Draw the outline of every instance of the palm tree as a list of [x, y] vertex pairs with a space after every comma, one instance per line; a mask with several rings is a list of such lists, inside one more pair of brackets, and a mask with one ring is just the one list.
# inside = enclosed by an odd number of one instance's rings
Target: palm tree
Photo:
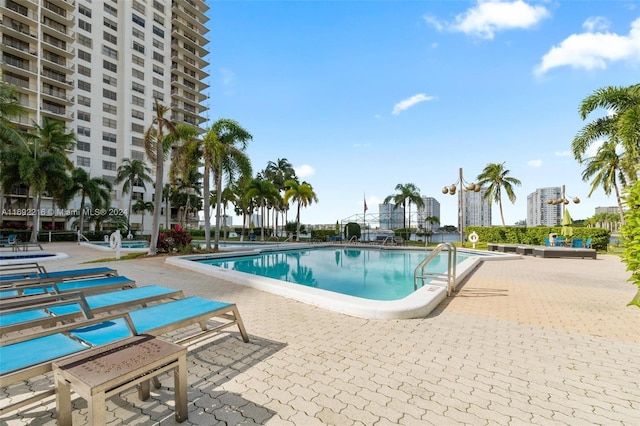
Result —
[[300, 240], [300, 215], [301, 207], [306, 207], [314, 202], [318, 202], [318, 198], [311, 185], [306, 182], [299, 183], [297, 180], [291, 179], [284, 182], [286, 189], [284, 197], [285, 202], [292, 200], [297, 203], [296, 228], [296, 240]]
[[267, 164], [264, 174], [266, 178], [272, 181], [278, 191], [281, 195], [276, 201], [274, 208], [274, 224], [275, 232], [277, 233], [278, 222], [277, 219], [277, 212], [283, 212], [283, 224], [285, 223], [284, 214], [286, 210], [285, 208], [283, 196], [285, 191], [284, 182], [291, 179], [296, 179], [296, 173], [291, 163], [286, 159], [282, 159], [278, 158], [276, 162], [270, 161]]
[[66, 151], [74, 146], [76, 138], [74, 132], [67, 132], [63, 122], [43, 116], [40, 124], [34, 124], [34, 131], [25, 136], [29, 142], [30, 153], [22, 157], [20, 161], [20, 175], [23, 181], [27, 182], [33, 197], [32, 205], [34, 209], [33, 224], [30, 242], [37, 242], [38, 232], [40, 225], [40, 209], [41, 197], [49, 185], [47, 183], [49, 179], [60, 180], [65, 173], [73, 167], [71, 162], [66, 155]]
[[[410, 229], [411, 213], [411, 205], [412, 203], [419, 207], [424, 207], [424, 202], [420, 195], [420, 190], [412, 183], [405, 184], [397, 184], [395, 188], [398, 193], [387, 196], [384, 201], [384, 204], [394, 203], [394, 210], [401, 206], [406, 211], [408, 206], [409, 222], [409, 227]], [[403, 215], [403, 225], [405, 232], [409, 232], [406, 221], [406, 215]], [[407, 240], [409, 239], [407, 235]]]
[[[122, 193], [124, 194], [133, 193], [133, 186], [141, 186], [146, 190], [146, 183], [154, 182], [149, 174], [151, 172], [151, 168], [146, 165], [143, 161], [135, 159], [133, 160], [126, 158], [118, 168], [115, 183], [118, 184], [122, 183]], [[128, 228], [131, 229], [131, 222], [130, 218], [132, 210], [132, 202], [133, 194], [130, 195], [128, 203]]]
[[171, 120], [164, 116], [168, 114], [169, 108], [161, 104], [157, 97], [154, 99], [156, 115], [153, 120], [151, 125], [146, 131], [144, 135], [144, 145], [146, 154], [153, 163], [155, 167], [155, 183], [154, 202], [153, 221], [148, 254], [154, 256], [157, 252], [157, 242], [160, 224], [160, 213], [162, 200], [164, 167], [165, 155], [170, 147], [166, 137], [169, 133], [172, 135], [176, 133], [175, 126]]
[[78, 242], [80, 242], [81, 234], [83, 230], [84, 224], [85, 205], [86, 199], [88, 196], [93, 209], [99, 209], [108, 208], [110, 200], [110, 193], [112, 186], [109, 181], [100, 177], [95, 177], [91, 178], [89, 174], [83, 169], [79, 167], [72, 170], [73, 189], [75, 193], [79, 193], [81, 199], [79, 217], [79, 225]]
[[244, 196], [248, 199], [254, 200], [255, 204], [260, 207], [263, 222], [261, 228], [261, 240], [264, 241], [264, 232], [265, 226], [264, 222], [265, 214], [265, 206], [274, 201], [279, 195], [278, 191], [273, 183], [268, 180], [255, 178], [257, 179], [252, 179], [247, 188]]
[[514, 190], [514, 186], [520, 186], [521, 182], [516, 178], [509, 176], [510, 170], [504, 168], [505, 162], [501, 163], [491, 163], [487, 164], [481, 173], [477, 177], [477, 185], [481, 186], [488, 185], [486, 192], [483, 195], [483, 200], [487, 200], [490, 207], [493, 201], [498, 202], [502, 225], [506, 227], [503, 213], [503, 209], [501, 199], [502, 193], [502, 189], [504, 189], [510, 201], [515, 204], [516, 198]]
[[165, 204], [165, 229], [169, 229], [170, 207], [170, 200], [172, 193], [172, 189], [171, 185], [167, 183], [163, 187], [162, 194], [162, 198]]
[[[210, 206], [210, 197], [209, 179], [212, 172], [217, 197], [216, 204], [216, 220], [214, 242], [214, 250], [218, 250], [221, 224], [222, 184], [223, 177], [227, 176], [227, 187], [243, 176], [250, 176], [252, 172], [251, 162], [245, 152], [248, 142], [252, 139], [252, 135], [233, 119], [219, 119], [212, 126], [203, 138], [204, 180], [204, 206]], [[205, 241], [207, 250], [211, 248], [210, 221], [209, 208], [205, 208]]]
[[625, 175], [621, 168], [622, 156], [615, 151], [618, 145], [613, 139], [604, 143], [598, 150], [594, 157], [584, 159], [585, 168], [582, 174], [582, 178], [585, 182], [592, 178], [590, 191], [588, 196], [591, 196], [596, 189], [600, 187], [603, 189], [606, 195], [610, 195], [612, 188], [615, 193], [619, 211], [620, 221], [624, 224], [624, 214], [620, 188], [618, 186], [619, 181], [624, 188], [626, 185], [626, 180]]
[[[18, 117], [26, 110], [19, 102], [18, 93], [14, 87], [2, 82], [0, 85], [0, 181], [5, 181], [2, 178], [2, 164], [5, 160], [2, 155], [6, 148], [22, 145], [26, 149], [26, 144], [23, 132], [19, 130], [17, 126], [11, 122], [11, 119]], [[4, 189], [5, 185], [0, 184], [0, 224], [3, 220], [4, 202]]]
[[602, 109], [607, 112], [606, 116], [597, 118], [583, 127], [574, 138], [572, 145], [572, 149], [575, 159], [582, 163], [584, 154], [593, 143], [602, 139], [617, 140], [625, 153], [621, 157], [620, 169], [625, 173], [627, 182], [631, 183], [636, 181], [636, 166], [640, 161], [640, 83], [627, 87], [620, 87], [610, 86], [599, 89], [584, 99], [579, 108], [580, 118], [585, 121], [589, 114], [597, 109]]
[[133, 206], [133, 212], [138, 213], [142, 213], [142, 215], [141, 232], [144, 233], [144, 221], [146, 211], [153, 212], [154, 207], [154, 203], [149, 201], [145, 201], [141, 199], [136, 201], [136, 202]]

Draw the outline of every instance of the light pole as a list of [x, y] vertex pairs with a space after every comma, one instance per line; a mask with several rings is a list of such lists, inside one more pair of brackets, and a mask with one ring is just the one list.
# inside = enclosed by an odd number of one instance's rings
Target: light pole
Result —
[[[562, 185], [561, 197], [557, 199], [551, 199], [547, 200], [547, 204], [554, 205], [561, 204], [562, 209], [561, 210], [561, 221], [564, 214], [565, 206], [571, 201], [567, 198], [565, 185]], [[577, 197], [567, 196], [576, 204], [580, 203], [580, 199]]]
[[[481, 189], [480, 185], [466, 182], [463, 177], [463, 169], [459, 167], [459, 180], [448, 186], [443, 187], [442, 193], [445, 194], [455, 195], [457, 190], [458, 192], [458, 228], [460, 235], [460, 246], [464, 248], [464, 215], [463, 192], [466, 191], [470, 191], [479, 192]], [[460, 186], [459, 191], [457, 189], [456, 184]]]

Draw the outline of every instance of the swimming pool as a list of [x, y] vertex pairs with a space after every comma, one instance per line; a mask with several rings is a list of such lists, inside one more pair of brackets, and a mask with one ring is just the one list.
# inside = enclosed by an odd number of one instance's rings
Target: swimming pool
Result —
[[[121, 243], [121, 249], [125, 251], [144, 251], [149, 249], [149, 243], [145, 240], [129, 240], [123, 239]], [[90, 242], [81, 242], [80, 244], [84, 246], [104, 251], [114, 251], [114, 249], [110, 248], [110, 242], [94, 241]]]
[[[425, 317], [447, 296], [446, 282], [434, 279], [413, 292], [413, 271], [417, 264], [409, 264], [414, 256], [406, 253], [415, 253], [421, 261], [426, 255], [424, 249], [419, 250], [341, 247], [295, 243], [245, 252], [193, 256], [171, 257], [166, 259], [167, 263], [202, 273], [235, 284], [240, 284], [342, 313], [359, 317], [393, 319]], [[489, 255], [485, 252], [467, 250], [458, 252], [464, 257], [457, 265], [456, 278], [459, 283], [483, 261], [490, 260], [520, 258], [520, 255]], [[337, 292], [332, 287], [350, 288], [352, 292], [358, 293], [358, 287], [373, 288], [374, 279], [379, 280], [375, 287], [385, 287], [392, 296], [375, 299]], [[222, 267], [215, 267], [208, 263], [212, 261], [226, 263], [233, 268], [245, 256], [254, 269], [261, 272], [268, 271], [279, 278], [263, 276]], [[301, 276], [314, 277], [314, 285], [320, 281], [327, 281], [328, 289], [297, 284], [280, 278], [294, 274]], [[345, 285], [342, 274], [361, 279]], [[352, 270], [346, 273], [331, 266], [340, 263]], [[306, 254], [321, 248], [318, 259], [313, 260]], [[393, 263], [402, 263], [403, 269], [389, 269]], [[291, 256], [291, 247], [295, 247], [300, 254]], [[392, 253], [404, 253], [392, 262]], [[447, 263], [440, 260], [436, 263], [442, 268]]]
[[18, 264], [38, 262], [57, 260], [68, 258], [68, 255], [64, 253], [54, 252], [18, 252], [16, 253], [0, 253], [0, 266], [16, 265]]

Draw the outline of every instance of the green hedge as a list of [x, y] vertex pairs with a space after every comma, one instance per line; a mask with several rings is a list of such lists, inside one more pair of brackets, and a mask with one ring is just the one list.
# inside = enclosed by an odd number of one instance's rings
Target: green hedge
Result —
[[[562, 228], [561, 226], [550, 227], [546, 226], [530, 227], [484, 227], [470, 226], [465, 229], [465, 234], [467, 238], [470, 233], [475, 232], [479, 237], [480, 242], [492, 243], [515, 244], [544, 245], [544, 238], [548, 238], [550, 233], [557, 233], [560, 237]], [[592, 237], [592, 247], [603, 252], [607, 250], [610, 238], [610, 231], [600, 228], [573, 227], [573, 238], [581, 238], [585, 240]]]

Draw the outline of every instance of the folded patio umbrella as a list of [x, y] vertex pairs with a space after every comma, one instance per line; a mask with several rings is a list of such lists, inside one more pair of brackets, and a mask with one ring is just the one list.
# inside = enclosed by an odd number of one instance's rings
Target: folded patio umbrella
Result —
[[567, 208], [565, 207], [561, 224], [562, 225], [561, 234], [566, 237], [570, 237], [573, 235], [572, 220], [572, 219], [569, 212]]

